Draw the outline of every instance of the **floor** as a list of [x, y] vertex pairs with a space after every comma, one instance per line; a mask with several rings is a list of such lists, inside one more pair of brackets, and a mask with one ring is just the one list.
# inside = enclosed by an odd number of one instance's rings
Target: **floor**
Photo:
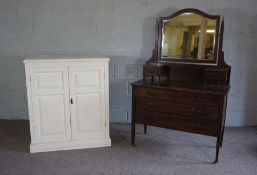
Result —
[[112, 147], [104, 148], [87, 149], [29, 154], [29, 142], [30, 142], [28, 121], [14, 121], [0, 120], [0, 175], [98, 175], [160, 175], [228, 175], [257, 175], [257, 129], [252, 127], [232, 128], [226, 128], [225, 133], [223, 146], [220, 152], [220, 159], [218, 164], [212, 164], [215, 157], [215, 145], [216, 139], [212, 137], [198, 135], [153, 127], [149, 127], [148, 134], [143, 134], [143, 127], [137, 124], [136, 147], [130, 146], [130, 125], [124, 124], [111, 124], [111, 131]]

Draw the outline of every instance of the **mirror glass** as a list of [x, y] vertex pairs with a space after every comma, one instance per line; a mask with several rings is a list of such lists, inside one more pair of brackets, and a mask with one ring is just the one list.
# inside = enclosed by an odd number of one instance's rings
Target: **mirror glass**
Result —
[[199, 60], [214, 60], [214, 52], [216, 27], [217, 19], [210, 19], [202, 16], [195, 13], [183, 13], [173, 18], [167, 20], [163, 20], [162, 26], [162, 33], [161, 54], [161, 58], [166, 59], [178, 59]]

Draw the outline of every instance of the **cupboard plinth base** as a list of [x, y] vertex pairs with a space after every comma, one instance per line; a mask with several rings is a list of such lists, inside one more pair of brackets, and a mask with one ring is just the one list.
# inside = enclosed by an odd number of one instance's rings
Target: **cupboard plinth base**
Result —
[[45, 152], [55, 151], [68, 150], [80, 149], [89, 148], [106, 147], [110, 147], [111, 145], [111, 140], [110, 138], [108, 139], [99, 139], [95, 140], [95, 139], [85, 141], [81, 141], [63, 142], [49, 143], [31, 144], [30, 147], [30, 153]]

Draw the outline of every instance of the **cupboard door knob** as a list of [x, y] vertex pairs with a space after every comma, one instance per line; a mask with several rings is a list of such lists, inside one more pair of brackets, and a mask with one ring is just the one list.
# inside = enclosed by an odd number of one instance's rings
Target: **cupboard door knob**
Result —
[[73, 99], [71, 97], [70, 102], [72, 104], [74, 104]]

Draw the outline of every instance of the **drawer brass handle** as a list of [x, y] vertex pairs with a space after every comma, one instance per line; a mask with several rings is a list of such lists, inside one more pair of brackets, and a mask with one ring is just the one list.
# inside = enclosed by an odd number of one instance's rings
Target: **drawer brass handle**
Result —
[[196, 111], [195, 108], [191, 108], [190, 111], [192, 112]]
[[195, 123], [191, 123], [188, 125], [195, 127], [201, 127], [203, 125]]
[[152, 107], [158, 107], [158, 104], [156, 104], [153, 102], [148, 102], [148, 105]]
[[200, 109], [191, 108], [190, 111], [192, 112], [196, 112], [201, 113], [203, 111]]
[[154, 92], [152, 92], [146, 91], [146, 95], [151, 96], [156, 96], [158, 95]]

